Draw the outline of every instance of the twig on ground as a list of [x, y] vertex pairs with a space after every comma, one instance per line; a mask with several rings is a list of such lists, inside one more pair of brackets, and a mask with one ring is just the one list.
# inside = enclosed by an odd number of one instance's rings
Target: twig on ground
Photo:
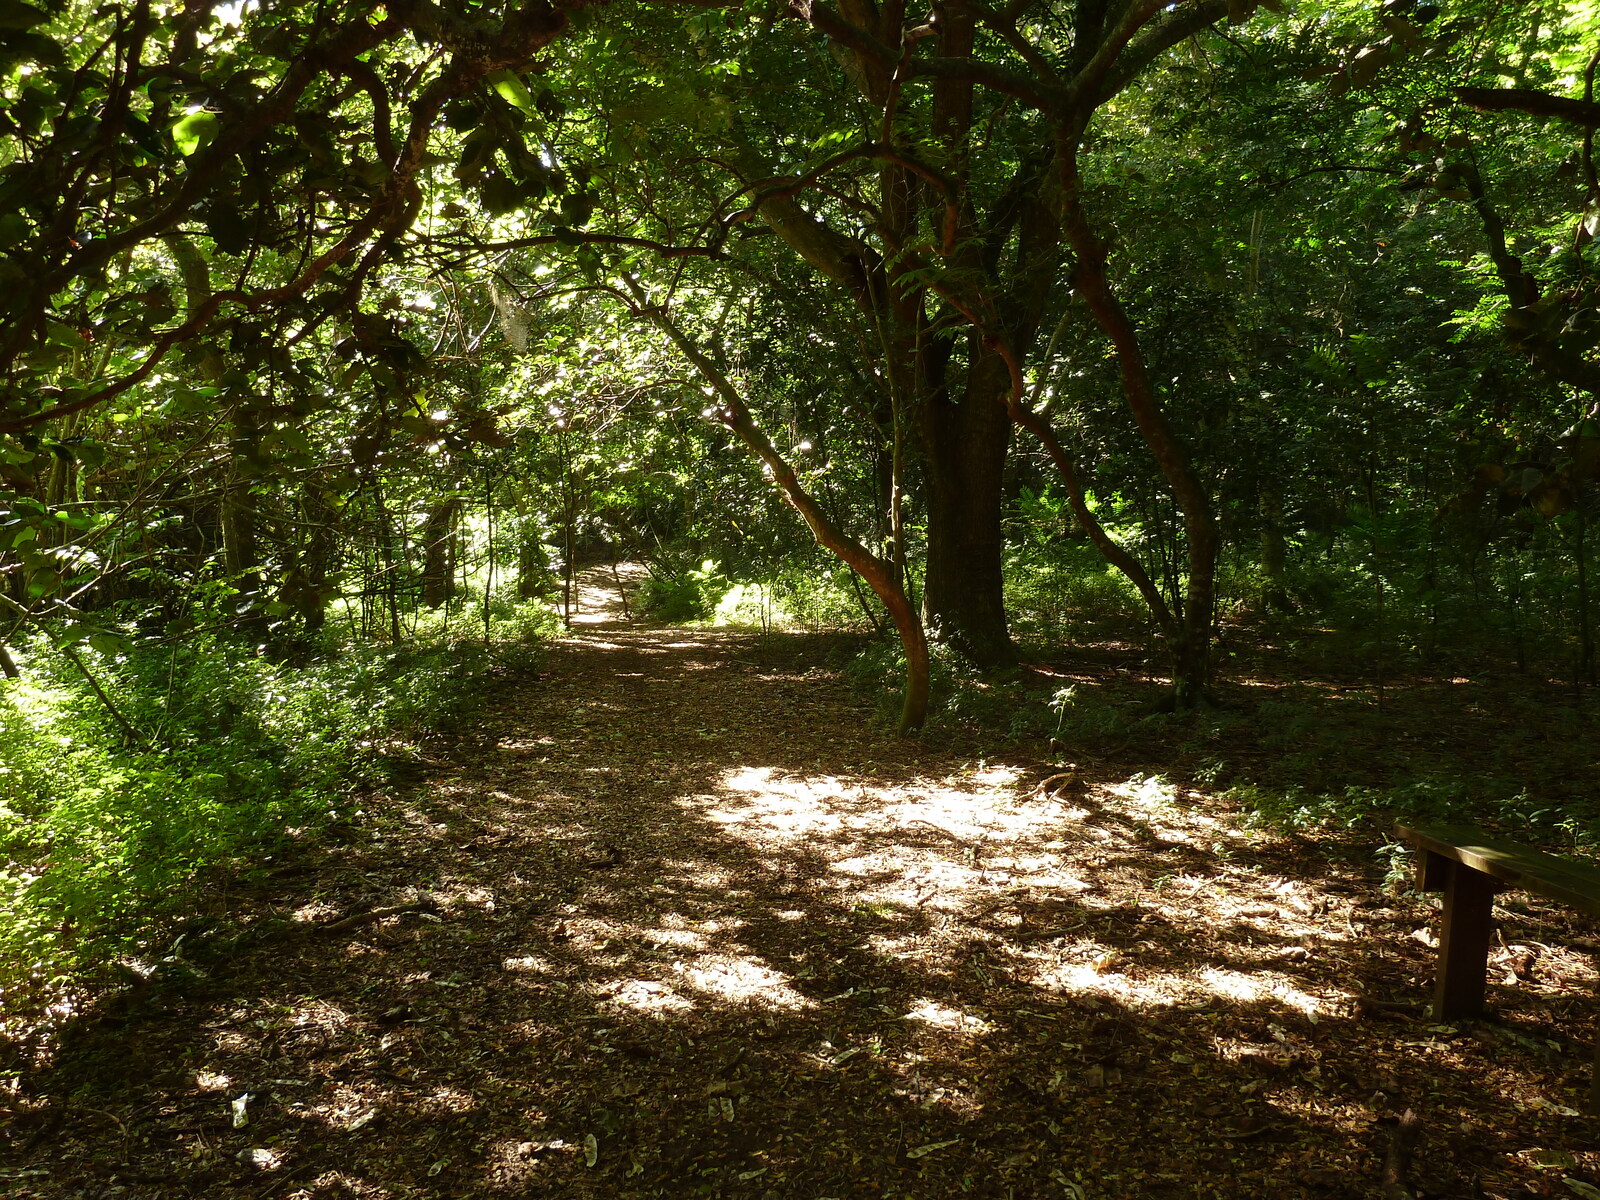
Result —
[[915, 818], [905, 823], [909, 825], [921, 825], [942, 835], [963, 848], [970, 848], [969, 842], [948, 830], [931, 822], [919, 818]]
[[314, 927], [317, 932], [327, 934], [338, 933], [358, 928], [393, 916], [416, 912], [433, 911], [438, 906], [432, 899], [407, 904], [380, 908], [356, 914], [328, 924]]
[[1364, 996], [1357, 996], [1353, 1005], [1356, 1015], [1366, 1017], [1376, 1017], [1394, 1019], [1417, 1019], [1422, 1015], [1426, 1007], [1422, 1002], [1382, 1000]]

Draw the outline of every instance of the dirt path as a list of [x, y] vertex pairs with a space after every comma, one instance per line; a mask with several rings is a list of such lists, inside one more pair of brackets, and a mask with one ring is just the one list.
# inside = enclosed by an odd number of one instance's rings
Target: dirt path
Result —
[[1318, 1197], [1374, 1195], [1394, 1116], [1416, 1106], [1425, 1129], [1411, 1181], [1433, 1196], [1571, 1195], [1562, 1179], [1597, 1180], [1592, 1124], [1563, 1112], [1585, 1085], [1585, 1064], [1567, 1039], [1588, 1027], [1590, 978], [1557, 913], [1512, 909], [1505, 938], [1539, 939], [1539, 969], [1497, 993], [1506, 1026], [1440, 1030], [1413, 1016], [1362, 1017], [1356, 997], [1423, 998], [1430, 970], [1421, 905], [1384, 896], [1367, 847], [1344, 865], [1312, 846], [1250, 833], [1208, 799], [1087, 761], [1063, 776], [1044, 763], [962, 761], [921, 745], [888, 741], [808, 639], [631, 626], [591, 575], [593, 624], [554, 644], [539, 678], [514, 681], [371, 841], [325, 853], [311, 874], [287, 874], [270, 893], [231, 899], [232, 915], [261, 930], [288, 923], [123, 1019], [77, 1034], [48, 1075], [30, 1081], [0, 1148], [0, 1191], [21, 1197], [830, 1197]]

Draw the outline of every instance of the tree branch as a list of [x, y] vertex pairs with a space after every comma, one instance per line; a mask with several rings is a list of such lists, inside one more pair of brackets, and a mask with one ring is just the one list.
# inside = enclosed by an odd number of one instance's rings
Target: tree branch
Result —
[[1587, 128], [1600, 127], [1600, 102], [1561, 97], [1533, 89], [1500, 89], [1466, 86], [1459, 86], [1453, 89], [1457, 98], [1469, 106], [1482, 111], [1520, 111], [1542, 117], [1553, 117]]

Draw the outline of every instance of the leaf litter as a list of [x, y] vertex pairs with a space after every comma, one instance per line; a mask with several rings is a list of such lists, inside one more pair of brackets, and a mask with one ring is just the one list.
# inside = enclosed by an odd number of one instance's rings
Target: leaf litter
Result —
[[254, 934], [183, 989], [157, 994], [135, 1011], [82, 1020], [54, 1054], [9, 1076], [0, 1173], [10, 1197], [781, 1197], [1354, 1197], [1374, 1194], [1404, 1113], [1421, 1118], [1410, 1184], [1420, 1196], [1600, 1195], [1600, 1152], [1584, 1107], [1594, 1000], [1583, 926], [1561, 909], [1517, 898], [1500, 912], [1506, 946], [1490, 979], [1498, 1023], [1434, 1026], [1425, 1019], [1433, 950], [1409, 935], [1430, 923], [1428, 900], [1386, 891], [1368, 848], [1251, 830], [1216, 796], [1155, 786], [1126, 762], [975, 759], [951, 744], [889, 742], [825, 657], [827, 638], [641, 626], [602, 617], [553, 646], [537, 678], [510, 678], [476, 730], [438, 753], [434, 777], [387, 802], [376, 833], [321, 852], [310, 870], [218, 903], [218, 913]]

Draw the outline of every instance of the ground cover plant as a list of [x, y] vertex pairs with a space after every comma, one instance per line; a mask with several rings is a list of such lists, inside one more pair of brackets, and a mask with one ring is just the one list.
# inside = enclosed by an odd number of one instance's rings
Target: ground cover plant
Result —
[[158, 939], [171, 940], [173, 925], [193, 916], [191, 888], [226, 891], [365, 815], [362, 796], [416, 756], [420, 739], [449, 729], [470, 712], [498, 669], [490, 643], [427, 640], [397, 648], [339, 646], [332, 638], [312, 661], [291, 665], [262, 659], [248, 646], [200, 636], [159, 650], [136, 651], [104, 660], [86, 648], [70, 659], [43, 645], [18, 655], [28, 674], [0, 687], [0, 738], [7, 752], [0, 773], [0, 861], [6, 888], [0, 921], [7, 1033], [17, 1047], [52, 1035], [92, 982], [147, 980], [162, 970]]

